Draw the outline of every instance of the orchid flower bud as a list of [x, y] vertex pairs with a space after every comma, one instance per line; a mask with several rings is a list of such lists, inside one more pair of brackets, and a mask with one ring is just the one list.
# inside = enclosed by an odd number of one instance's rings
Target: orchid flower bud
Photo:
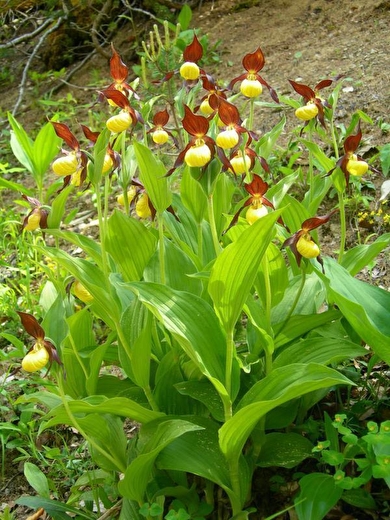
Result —
[[200, 111], [205, 115], [211, 115], [214, 111], [214, 109], [210, 106], [208, 98], [207, 98], [203, 100], [200, 105]]
[[103, 175], [110, 171], [112, 169], [113, 165], [113, 160], [109, 153], [106, 153], [104, 159], [103, 165], [102, 172]]
[[250, 169], [251, 165], [251, 160], [250, 158], [246, 153], [244, 157], [241, 152], [239, 154], [234, 157], [230, 160], [231, 166], [233, 167], [233, 171], [236, 175], [240, 175], [244, 174]]
[[210, 161], [211, 157], [211, 152], [209, 147], [201, 139], [200, 142], [195, 145], [190, 147], [187, 151], [185, 155], [184, 160], [187, 165], [191, 167], [202, 167], [206, 165]]
[[151, 216], [151, 213], [149, 205], [149, 199], [147, 194], [143, 193], [139, 198], [136, 204], [136, 211], [137, 215], [141, 218], [147, 218]]
[[109, 118], [106, 123], [106, 127], [113, 133], [119, 133], [128, 129], [132, 123], [132, 119], [130, 113], [123, 109], [120, 113]]
[[257, 79], [253, 79], [247, 78], [242, 81], [242, 82], [240, 86], [240, 90], [243, 95], [249, 98], [253, 98], [259, 96], [262, 92], [262, 86], [259, 80]]
[[182, 77], [186, 80], [195, 80], [199, 78], [200, 72], [199, 66], [195, 63], [190, 61], [187, 61], [181, 65], [179, 72]]
[[41, 213], [39, 208], [35, 208], [32, 212], [28, 217], [27, 219], [27, 223], [24, 227], [24, 229], [30, 231], [34, 231], [40, 227]]
[[41, 342], [37, 341], [34, 346], [26, 355], [23, 359], [21, 364], [23, 369], [28, 372], [35, 372], [39, 370], [45, 366], [49, 362], [50, 356], [48, 351]]
[[247, 222], [251, 225], [256, 221], [261, 218], [267, 215], [268, 211], [265, 205], [261, 204], [256, 206], [254, 205], [249, 206], [249, 207], [246, 214], [246, 218]]
[[304, 121], [308, 121], [314, 118], [318, 115], [318, 108], [316, 104], [312, 102], [310, 102], [305, 105], [296, 109], [295, 113], [296, 117]]
[[216, 138], [216, 144], [220, 147], [224, 149], [227, 149], [232, 148], [238, 144], [239, 140], [239, 135], [237, 131], [233, 128], [227, 129], [219, 133]]
[[369, 167], [367, 162], [366, 162], [362, 160], [358, 160], [357, 156], [354, 153], [348, 161], [346, 167], [347, 171], [352, 175], [360, 177], [364, 175], [368, 170]]
[[169, 137], [169, 135], [166, 130], [162, 129], [156, 129], [152, 134], [152, 138], [154, 142], [155, 143], [160, 145], [164, 144], [168, 141]]
[[93, 297], [87, 289], [77, 280], [73, 283], [73, 294], [80, 300], [84, 303], [88, 303], [92, 301], [94, 299]]
[[320, 250], [317, 244], [312, 240], [311, 236], [307, 232], [301, 236], [297, 242], [296, 247], [297, 250], [303, 258], [312, 259], [310, 258], [315, 258], [320, 254]]
[[66, 176], [71, 175], [77, 171], [79, 164], [79, 162], [74, 152], [70, 154], [60, 157], [54, 161], [52, 165], [52, 169], [55, 174], [59, 176]]

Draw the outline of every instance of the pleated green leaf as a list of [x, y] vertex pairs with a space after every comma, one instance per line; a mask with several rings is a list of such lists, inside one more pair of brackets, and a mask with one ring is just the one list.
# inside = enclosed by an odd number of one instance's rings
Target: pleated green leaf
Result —
[[357, 357], [367, 355], [367, 350], [356, 344], [346, 340], [338, 338], [330, 338], [312, 337], [312, 338], [296, 342], [283, 351], [274, 361], [273, 367], [276, 368], [294, 363], [316, 363], [326, 365], [333, 363], [338, 363], [345, 359], [351, 359]]
[[42, 248], [43, 252], [64, 267], [78, 280], [81, 282], [94, 298], [91, 304], [91, 307], [97, 315], [113, 329], [115, 328], [115, 322], [119, 322], [121, 312], [120, 303], [114, 291], [112, 286], [106, 278], [100, 268], [87, 260], [73, 257], [65, 252], [55, 248]]
[[329, 258], [325, 258], [324, 264], [327, 283], [329, 284], [330, 298], [336, 304], [350, 324], [357, 333], [386, 363], [390, 363], [390, 322], [389, 318], [390, 300], [390, 293], [387, 291], [354, 278], [349, 273], [346, 269], [341, 266], [335, 261]]
[[327, 388], [339, 384], [353, 384], [345, 376], [330, 368], [314, 363], [302, 364], [298, 363], [276, 369], [269, 375], [254, 385], [245, 395], [238, 405], [236, 413], [220, 428], [220, 444], [222, 452], [231, 460], [237, 461], [246, 442], [257, 422], [271, 410], [284, 403], [310, 392], [323, 388]]
[[212, 268], [209, 281], [208, 290], [214, 304], [215, 311], [227, 333], [232, 331], [240, 315], [255, 280], [261, 260], [274, 234], [274, 225], [280, 214], [278, 210], [260, 219], [250, 226], [231, 244], [218, 256]]
[[147, 485], [152, 476], [152, 471], [155, 460], [159, 453], [175, 439], [187, 432], [202, 429], [201, 427], [190, 422], [178, 419], [167, 420], [153, 427], [153, 434], [149, 440], [144, 446], [143, 451], [128, 467], [125, 473], [124, 479], [118, 483], [118, 489], [122, 496], [134, 500], [140, 503], [145, 502], [144, 497]]
[[183, 170], [180, 188], [181, 198], [184, 205], [191, 213], [197, 223], [201, 223], [207, 211], [207, 198], [202, 188], [197, 180], [193, 178], [189, 171], [189, 167], [185, 167]]
[[171, 470], [182, 471], [197, 475], [213, 481], [224, 488], [229, 488], [230, 484], [229, 469], [225, 458], [221, 452], [218, 443], [218, 434], [217, 423], [209, 419], [203, 418], [199, 418], [199, 422], [204, 428], [189, 433], [177, 439], [163, 450], [159, 456], [157, 462], [157, 466], [162, 469]]
[[[166, 415], [164, 413], [151, 410], [142, 406], [136, 402], [124, 397], [106, 398], [103, 396], [93, 396], [82, 400], [72, 400], [68, 402], [69, 408], [73, 414], [81, 413], [86, 414], [107, 414], [111, 413], [121, 417], [127, 417], [142, 424]], [[46, 417], [52, 417], [45, 425], [45, 429], [57, 424], [71, 424], [68, 414], [63, 405], [61, 405], [49, 411]]]
[[155, 249], [157, 240], [155, 236], [138, 220], [127, 216], [120, 211], [116, 210], [109, 219], [107, 229], [106, 241], [105, 243], [107, 251], [114, 259], [125, 281], [133, 281], [141, 279], [143, 272]]
[[163, 164], [153, 153], [148, 147], [134, 140], [134, 149], [140, 172], [140, 179], [145, 188], [148, 195], [154, 207], [158, 213], [161, 213], [171, 205], [172, 199], [172, 191], [169, 189], [168, 180], [165, 176], [167, 172]]
[[226, 350], [226, 340], [217, 318], [211, 306], [204, 300], [191, 293], [180, 291], [176, 291], [164, 285], [143, 282], [129, 284], [129, 288], [135, 292], [143, 304], [147, 306], [173, 335], [186, 353], [204, 375], [210, 379], [220, 395], [226, 395], [226, 391], [221, 382], [225, 376]]
[[[200, 295], [202, 291], [202, 285], [201, 281], [191, 276], [197, 272], [196, 268], [190, 257], [185, 254], [181, 249], [168, 240], [165, 240], [165, 245], [164, 250], [166, 271], [165, 274], [165, 283], [170, 287], [177, 290], [184, 290], [195, 294]], [[161, 272], [158, 252], [155, 252], [144, 273], [144, 277], [145, 281], [161, 283]]]
[[372, 244], [360, 244], [344, 253], [341, 264], [353, 276], [357, 274], [379, 254], [384, 249], [390, 244], [390, 233], [385, 233], [377, 238]]
[[57, 228], [59, 227], [65, 211], [65, 207], [69, 194], [73, 190], [74, 186], [70, 184], [57, 195], [54, 199], [51, 205], [51, 210], [48, 216], [47, 224], [49, 228]]

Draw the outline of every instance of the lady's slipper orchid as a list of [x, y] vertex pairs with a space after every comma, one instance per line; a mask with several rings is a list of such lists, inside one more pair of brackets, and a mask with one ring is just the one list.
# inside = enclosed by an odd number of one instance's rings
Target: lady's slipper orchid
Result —
[[[223, 232], [225, 233], [233, 226], [237, 223], [240, 213], [246, 208], [248, 208], [246, 215], [246, 219], [250, 225], [254, 223], [254, 222], [268, 213], [267, 208], [275, 209], [272, 203], [264, 196], [267, 191], [269, 186], [261, 177], [256, 174], [254, 174], [251, 182], [244, 185], [245, 190], [249, 193], [250, 197], [245, 202], [241, 208], [235, 214], [228, 228]], [[280, 218], [278, 222], [284, 225]]]
[[[113, 171], [119, 167], [121, 163], [121, 158], [119, 153], [113, 150], [109, 143], [106, 153], [104, 157], [102, 169], [102, 174], [103, 176], [108, 173]], [[83, 132], [87, 139], [88, 139], [94, 144], [96, 143], [98, 138], [99, 138], [100, 132], [95, 132], [90, 129], [85, 125], [81, 125]]]
[[94, 298], [91, 294], [80, 281], [76, 280], [75, 280], [72, 285], [72, 291], [75, 296], [84, 303], [90, 303]]
[[28, 231], [34, 231], [38, 229], [45, 229], [48, 227], [47, 223], [48, 213], [49, 215], [48, 209], [42, 207], [40, 202], [35, 198], [23, 195], [22, 197], [30, 203], [32, 207], [32, 209], [24, 219], [22, 225], [22, 229]]
[[330, 218], [337, 210], [334, 210], [325, 216], [309, 218], [302, 223], [302, 228], [295, 233], [283, 243], [282, 247], [290, 247], [296, 259], [298, 267], [300, 266], [302, 258], [310, 259], [317, 258], [318, 262], [323, 266], [322, 260], [320, 256], [320, 251], [319, 246], [315, 243], [310, 234], [311, 231], [328, 222]]
[[[135, 186], [130, 186], [129, 190], [127, 192], [127, 196], [128, 204], [132, 204], [131, 203], [134, 199], [136, 197], [137, 191]], [[124, 193], [121, 193], [117, 198], [117, 203], [122, 206], [126, 205], [125, 204], [125, 198]]]
[[195, 113], [198, 109], [202, 114], [210, 116], [215, 113], [218, 108], [221, 99], [226, 99], [225, 89], [220, 88], [216, 83], [213, 77], [205, 73], [202, 77], [202, 83], [203, 87], [208, 93], [206, 96], [202, 97], [200, 106], [195, 109]]
[[58, 137], [64, 140], [67, 145], [72, 149], [72, 152], [64, 151], [64, 156], [57, 159], [52, 163], [53, 172], [60, 176], [64, 176], [64, 187], [70, 182], [73, 175], [76, 175], [78, 186], [82, 185], [87, 175], [87, 156], [85, 152], [80, 149], [80, 145], [78, 140], [71, 131], [67, 125], [62, 123], [52, 122], [55, 131]]
[[309, 86], [299, 83], [292, 80], [288, 80], [296, 92], [302, 96], [306, 104], [297, 108], [295, 114], [298, 119], [305, 121], [305, 125], [307, 125], [311, 119], [317, 118], [321, 125], [326, 128], [324, 116], [324, 107], [332, 108], [331, 107], [328, 102], [322, 99], [319, 95], [320, 90], [331, 85], [334, 80], [328, 79], [320, 81], [312, 90]]
[[199, 67], [197, 63], [202, 57], [203, 53], [203, 48], [195, 34], [192, 43], [187, 46], [184, 50], [183, 55], [184, 62], [181, 66], [179, 72], [182, 77], [187, 81], [194, 81], [198, 79], [201, 73], [201, 69]]
[[367, 162], [363, 160], [360, 156], [355, 153], [360, 143], [362, 136], [361, 128], [359, 123], [356, 134], [347, 137], [344, 142], [344, 155], [340, 157], [336, 164], [336, 167], [329, 171], [327, 175], [330, 175], [338, 166], [344, 174], [347, 186], [349, 183], [349, 176], [352, 175], [360, 177], [366, 173], [369, 169], [376, 172], [377, 170], [369, 166]]
[[248, 131], [240, 125], [242, 122], [237, 107], [221, 97], [218, 101], [218, 114], [221, 121], [226, 125], [224, 130], [219, 133], [216, 138], [216, 143], [220, 148], [227, 149], [234, 148], [239, 144], [240, 138], [240, 134]]
[[[114, 89], [126, 95], [130, 92], [138, 99], [139, 99], [133, 88], [127, 83], [128, 71], [128, 67], [124, 63], [112, 44], [111, 43], [112, 52], [112, 56], [110, 59], [110, 74], [114, 82], [109, 85], [106, 89]], [[113, 106], [117, 106], [115, 100], [111, 98], [107, 98], [109, 104]]]
[[165, 144], [171, 136], [175, 143], [177, 143], [172, 133], [166, 128], [166, 124], [168, 123], [169, 119], [169, 113], [166, 109], [156, 113], [153, 118], [153, 126], [147, 133], [151, 134], [153, 142], [159, 145]]
[[45, 332], [38, 322], [35, 317], [30, 314], [17, 311], [22, 323], [22, 324], [27, 333], [34, 338], [36, 341], [28, 351], [22, 361], [22, 368], [28, 372], [36, 372], [45, 366], [49, 363], [48, 371], [49, 371], [54, 360], [60, 365], [62, 365], [56, 349], [51, 341], [45, 339]]
[[107, 128], [113, 133], [119, 133], [128, 129], [132, 125], [134, 126], [138, 121], [142, 122], [141, 115], [131, 107], [128, 98], [120, 91], [113, 89], [105, 89], [102, 93], [108, 100], [112, 100], [114, 104], [122, 109], [119, 113], [109, 118], [106, 123]]
[[137, 200], [135, 210], [139, 218], [145, 219], [152, 216], [152, 212], [150, 206], [149, 197], [144, 191]]
[[209, 122], [207, 118], [200, 115], [194, 114], [188, 106], [184, 105], [185, 114], [182, 123], [183, 127], [187, 132], [191, 136], [187, 145], [180, 153], [176, 160], [172, 169], [168, 171], [168, 176], [172, 174], [177, 167], [181, 166], [184, 162], [191, 167], [205, 167], [211, 160], [215, 153], [215, 143], [213, 139], [205, 134], [209, 129]]
[[233, 79], [229, 85], [230, 91], [238, 81], [242, 81], [240, 88], [242, 94], [250, 99], [258, 96], [262, 93], [262, 86], [264, 86], [268, 89], [273, 100], [279, 103], [278, 95], [258, 73], [264, 67], [265, 59], [263, 54], [260, 48], [257, 48], [253, 53], [249, 53], [245, 55], [242, 61], [243, 66], [246, 71], [247, 72]]

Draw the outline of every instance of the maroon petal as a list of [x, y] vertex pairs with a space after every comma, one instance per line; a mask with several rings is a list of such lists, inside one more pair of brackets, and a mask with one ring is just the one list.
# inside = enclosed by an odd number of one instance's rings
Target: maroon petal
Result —
[[74, 150], [78, 150], [79, 148], [79, 143], [77, 139], [66, 124], [54, 122], [53, 121], [51, 122], [58, 137], [62, 138], [68, 146]]
[[120, 56], [117, 52], [112, 43], [111, 45], [113, 54], [110, 60], [110, 70], [111, 76], [117, 83], [121, 83], [125, 81], [128, 75], [128, 68], [122, 61]]
[[169, 114], [167, 109], [165, 109], [165, 110], [157, 112], [154, 116], [153, 119], [153, 124], [156, 126], [164, 127], [168, 122], [169, 120]]
[[187, 46], [184, 51], [183, 54], [184, 61], [196, 62], [202, 58], [203, 52], [203, 48], [196, 35], [195, 34], [192, 43]]
[[36, 339], [40, 339], [43, 340], [45, 335], [44, 329], [40, 325], [34, 316], [28, 313], [17, 311], [18, 314], [21, 320], [22, 324], [24, 328], [28, 334]]
[[250, 73], [254, 74], [261, 70], [264, 66], [265, 62], [264, 56], [260, 48], [257, 48], [255, 52], [246, 54], [242, 61], [243, 67]]
[[[240, 125], [241, 121], [239, 112], [236, 106], [224, 99], [223, 98], [219, 98], [218, 114], [222, 122], [226, 125], [234, 124], [236, 125]], [[212, 108], [214, 108], [211, 104]]]
[[360, 126], [360, 122], [359, 122], [356, 135], [351, 135], [346, 138], [344, 144], [344, 149], [346, 153], [353, 153], [358, 147], [360, 143], [362, 136], [362, 134]]
[[304, 84], [298, 83], [292, 80], [288, 80], [296, 92], [306, 99], [306, 101], [308, 101], [314, 98], [315, 98], [315, 92], [308, 86]]
[[190, 135], [198, 137], [203, 137], [207, 132], [209, 128], [209, 123], [207, 119], [203, 116], [194, 114], [188, 106], [184, 104], [185, 115], [182, 121], [183, 127]]
[[261, 197], [265, 194], [269, 187], [267, 183], [261, 179], [261, 177], [255, 174], [254, 173], [252, 182], [245, 185], [245, 190], [253, 196], [261, 196]]

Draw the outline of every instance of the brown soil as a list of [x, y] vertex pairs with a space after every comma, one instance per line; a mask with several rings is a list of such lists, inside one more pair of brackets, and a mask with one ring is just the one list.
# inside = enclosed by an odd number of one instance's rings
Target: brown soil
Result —
[[[279, 94], [295, 96], [287, 80], [291, 79], [313, 86], [322, 79], [342, 75], [348, 79], [342, 91], [337, 112], [337, 122], [347, 125], [353, 112], [358, 109], [363, 110], [374, 121], [375, 125], [363, 124], [364, 149], [371, 154], [388, 141], [388, 136], [378, 127], [381, 121], [389, 122], [390, 85], [390, 2], [386, 0], [296, 0], [212, 0], [203, 2], [194, 12], [192, 27], [197, 29], [200, 34], [207, 34], [212, 42], [222, 41], [219, 49], [221, 60], [214, 75], [225, 80], [233, 78], [243, 72], [241, 61], [244, 55], [260, 46], [266, 58], [266, 64], [261, 73], [264, 78]], [[71, 80], [74, 87], [65, 85], [59, 94], [63, 97], [68, 91], [81, 103], [91, 99], [91, 90], [83, 88], [92, 84], [92, 70], [100, 70], [103, 77], [108, 77], [107, 60], [96, 54]], [[21, 469], [7, 466], [6, 477], [0, 486], [3, 504], [13, 505], [15, 498], [26, 492], [26, 482], [20, 480]], [[27, 126], [43, 120], [42, 112], [29, 104], [33, 94], [30, 90], [18, 117]], [[12, 103], [16, 98], [17, 90], [10, 91], [8, 86], [6, 91], [0, 88], [1, 112], [12, 109]], [[257, 123], [259, 131], [268, 131], [280, 116], [267, 111]], [[115, 37], [115, 46], [126, 61], [129, 28]], [[386, 280], [386, 265], [384, 256], [379, 266], [380, 282], [389, 285]], [[15, 509], [16, 518], [23, 519], [27, 516], [21, 509]], [[381, 180], [378, 176], [375, 180], [378, 196]], [[264, 91], [264, 99], [271, 100]], [[338, 234], [334, 228], [330, 233]], [[14, 478], [14, 469], [18, 477]]]

